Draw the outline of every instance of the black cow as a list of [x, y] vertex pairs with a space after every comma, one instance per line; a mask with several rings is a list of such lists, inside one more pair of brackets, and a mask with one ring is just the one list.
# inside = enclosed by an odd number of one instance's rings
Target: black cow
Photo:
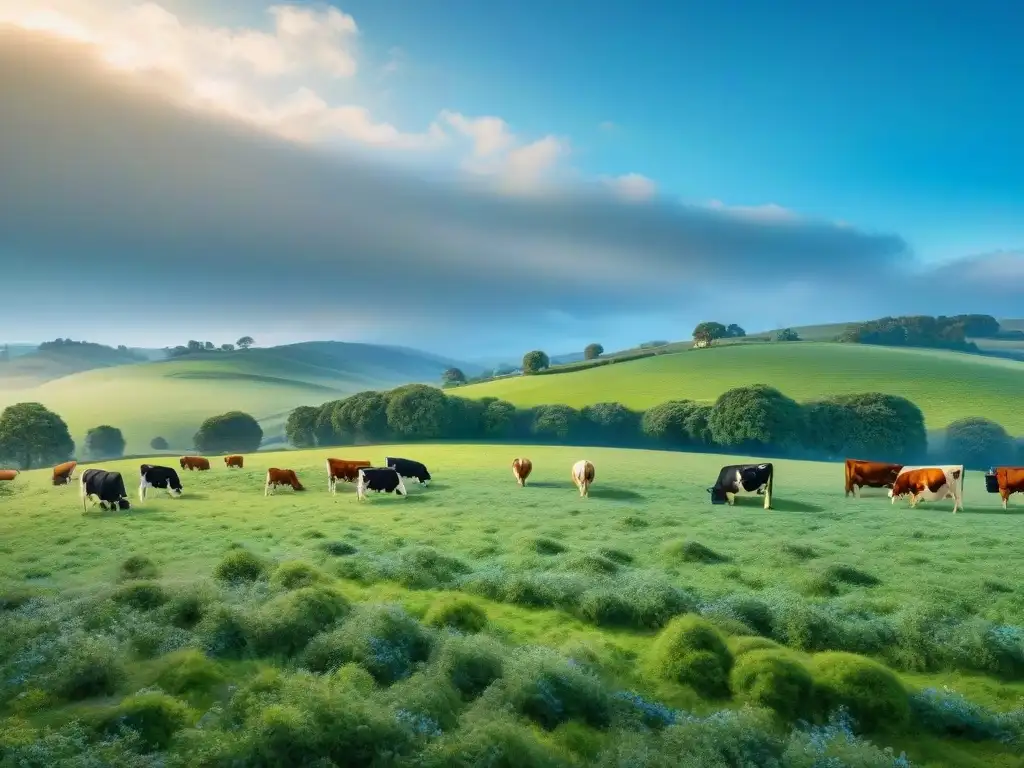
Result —
[[81, 495], [84, 513], [87, 507], [86, 501], [96, 497], [103, 508], [107, 509], [108, 503], [111, 510], [118, 506], [121, 510], [129, 510], [130, 506], [122, 477], [119, 472], [112, 472], [100, 469], [87, 469], [80, 476]]
[[165, 488], [171, 497], [180, 497], [182, 493], [182, 486], [176, 471], [172, 468], [146, 464], [140, 466], [140, 476], [139, 497], [140, 503], [146, 501], [147, 488]]
[[428, 486], [431, 480], [431, 476], [425, 465], [417, 461], [400, 458], [385, 457], [385, 466], [396, 470], [400, 476], [406, 479], [415, 479], [424, 486]]
[[359, 468], [358, 477], [356, 488], [358, 500], [365, 500], [366, 492], [371, 491], [382, 493], [394, 493], [407, 498], [407, 491], [399, 472], [391, 466], [386, 468]]
[[708, 489], [713, 504], [728, 503], [731, 507], [735, 502], [735, 497], [740, 494], [747, 493], [765, 496], [764, 509], [771, 509], [771, 497], [773, 489], [773, 466], [770, 462], [760, 464], [729, 465], [722, 468], [715, 486]]

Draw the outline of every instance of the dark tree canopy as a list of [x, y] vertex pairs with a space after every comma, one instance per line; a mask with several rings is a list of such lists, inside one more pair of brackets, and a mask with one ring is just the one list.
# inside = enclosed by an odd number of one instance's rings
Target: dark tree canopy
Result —
[[800, 405], [774, 388], [764, 385], [755, 385], [730, 390], [719, 397], [714, 406], [709, 419], [709, 427], [715, 442], [723, 445], [791, 448], [803, 444], [804, 418]]
[[318, 413], [318, 408], [310, 406], [299, 406], [290, 413], [285, 426], [285, 436], [289, 443], [298, 448], [310, 448], [316, 445], [314, 429]]
[[387, 394], [371, 390], [367, 390], [348, 397], [335, 409], [333, 419], [334, 428], [339, 435], [347, 436], [352, 442], [371, 442], [386, 439], [389, 435], [388, 418], [387, 414], [388, 398]]
[[776, 332], [775, 337], [775, 341], [799, 341], [800, 339], [799, 334], [791, 328], [785, 328]]
[[202, 453], [244, 452], [255, 452], [262, 442], [263, 432], [257, 421], [249, 414], [239, 411], [231, 411], [205, 420], [193, 438], [195, 448]]
[[444, 437], [447, 427], [448, 408], [445, 395], [440, 389], [421, 384], [410, 384], [392, 390], [387, 399], [387, 422], [390, 428], [398, 437], [408, 439], [432, 439]]
[[117, 458], [123, 456], [126, 443], [120, 429], [107, 425], [100, 425], [89, 430], [86, 435], [85, 442], [85, 451], [90, 458]]
[[27, 402], [8, 406], [0, 415], [0, 460], [17, 464], [22, 470], [65, 461], [73, 455], [75, 446], [66, 424], [59, 416], [38, 403]]
[[546, 369], [550, 366], [550, 361], [548, 355], [544, 352], [540, 350], [534, 350], [525, 354], [522, 361], [522, 369], [524, 373], [531, 374]]
[[255, 342], [251, 336], [244, 336], [236, 341], [236, 346], [241, 349], [245, 350], [252, 346]]
[[511, 437], [516, 425], [517, 412], [515, 406], [509, 402], [496, 399], [486, 404], [482, 416], [482, 429], [485, 436], [495, 438], [504, 438]]
[[881, 393], [864, 393], [827, 398], [827, 401], [851, 408], [847, 416], [847, 452], [877, 460], [911, 463], [924, 458], [927, 452], [927, 435], [922, 412], [915, 404], [903, 397]]
[[1001, 425], [981, 417], [968, 417], [949, 424], [946, 429], [943, 454], [952, 462], [964, 464], [967, 469], [986, 469], [1001, 465], [1013, 465], [1016, 460], [1016, 447], [1013, 439]]
[[533, 434], [538, 437], [557, 440], [565, 440], [573, 433], [580, 420], [580, 413], [567, 405], [557, 404], [537, 407], [532, 429]]
[[745, 337], [747, 335], [745, 330], [737, 324], [729, 324], [725, 332], [726, 337], [735, 338]]
[[604, 352], [604, 347], [598, 343], [593, 343], [586, 346], [584, 350], [584, 359], [591, 360], [599, 358]]
[[706, 444], [710, 442], [708, 423], [711, 407], [688, 400], [676, 400], [656, 405], [644, 412], [640, 428], [644, 435], [677, 446]]
[[466, 377], [463, 371], [455, 366], [444, 371], [442, 375], [442, 382], [445, 384], [461, 384], [466, 382]]
[[150, 446], [153, 450], [157, 450], [161, 451], [168, 450], [169, 446], [168, 441], [161, 436], [157, 436], [150, 441]]
[[726, 338], [728, 330], [726, 326], [720, 323], [712, 321], [707, 321], [698, 324], [694, 329], [692, 336], [695, 342], [706, 344], [718, 339]]

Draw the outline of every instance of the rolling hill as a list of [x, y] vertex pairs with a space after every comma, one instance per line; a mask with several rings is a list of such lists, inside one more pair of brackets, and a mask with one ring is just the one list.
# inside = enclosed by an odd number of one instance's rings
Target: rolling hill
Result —
[[120, 350], [98, 345], [80, 346], [76, 345], [39, 350], [35, 349], [28, 351], [11, 345], [9, 351], [10, 359], [6, 361], [0, 360], [0, 391], [32, 387], [73, 374], [95, 369], [144, 363], [144, 355], [128, 350]]
[[121, 428], [127, 442], [126, 453], [150, 452], [149, 443], [156, 435], [166, 438], [174, 450], [191, 450], [191, 439], [200, 423], [209, 416], [236, 409], [250, 413], [260, 421], [267, 439], [281, 438], [288, 413], [299, 404], [317, 405], [365, 389], [389, 388], [411, 382], [438, 383], [442, 371], [458, 362], [419, 351], [394, 347], [336, 342], [309, 342], [278, 347], [231, 352], [201, 353], [168, 360], [102, 368], [69, 375], [26, 388], [0, 390], [0, 409], [15, 402], [38, 401], [60, 414], [68, 424], [76, 442], [81, 442], [87, 429], [105, 423]]
[[758, 383], [771, 385], [800, 402], [836, 394], [877, 391], [908, 397], [922, 409], [929, 429], [941, 429], [953, 420], [967, 416], [985, 416], [1002, 424], [1015, 435], [1024, 435], [1024, 412], [1018, 407], [1024, 396], [1024, 362], [944, 351], [810, 342], [738, 344], [663, 355], [572, 372], [533, 376], [517, 376], [459, 388], [456, 393], [468, 398], [497, 397], [522, 406], [557, 403], [578, 407], [604, 401], [617, 401], [634, 408], [645, 408], [672, 399], [690, 399], [710, 403], [729, 388]]

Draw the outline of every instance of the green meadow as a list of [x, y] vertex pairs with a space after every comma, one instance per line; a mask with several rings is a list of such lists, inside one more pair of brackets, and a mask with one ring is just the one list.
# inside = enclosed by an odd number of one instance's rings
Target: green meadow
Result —
[[[52, 488], [46, 471], [28, 471], [0, 487], [0, 765], [28, 765], [28, 746], [60, 765], [66, 750], [84, 750], [106, 765], [293, 765], [750, 766], [893, 765], [965, 766], [1020, 766], [1024, 734], [1024, 600], [1016, 575], [1024, 571], [1018, 532], [1024, 502], [1015, 497], [1005, 513], [978, 473], [966, 474], [964, 513], [951, 514], [951, 502], [894, 506], [880, 489], [844, 499], [842, 465], [776, 460], [774, 510], [763, 510], [760, 497], [711, 506], [707, 490], [723, 464], [753, 459], [688, 453], [563, 447], [416, 444], [247, 455], [245, 469], [182, 473], [186, 495], [176, 500], [152, 489], [146, 505], [137, 504], [138, 460], [102, 463], [122, 473], [134, 505], [130, 512], [83, 511], [77, 486]], [[344, 483], [335, 498], [326, 492], [326, 456], [381, 461], [388, 454], [423, 460], [435, 478], [429, 489], [410, 484], [409, 499], [372, 495], [362, 504]], [[294, 468], [308, 490], [262, 496], [267, 466]], [[597, 476], [589, 498], [579, 498], [569, 470], [580, 457], [594, 461]], [[534, 460], [527, 488], [517, 487], [509, 466], [516, 455]], [[854, 717], [855, 727], [825, 720], [840, 706]]]
[[907, 397], [923, 411], [928, 429], [942, 429], [952, 421], [968, 416], [983, 416], [1003, 425], [1012, 434], [1024, 434], [1024, 411], [1014, 405], [1024, 399], [1024, 362], [945, 351], [817, 342], [735, 344], [656, 356], [572, 372], [509, 378], [458, 388], [458, 395], [471, 398], [497, 397], [521, 406], [560, 403], [576, 407], [611, 401], [641, 410], [669, 400], [684, 399], [713, 403], [723, 392], [735, 387], [766, 383], [799, 402], [836, 395], [875, 391]]

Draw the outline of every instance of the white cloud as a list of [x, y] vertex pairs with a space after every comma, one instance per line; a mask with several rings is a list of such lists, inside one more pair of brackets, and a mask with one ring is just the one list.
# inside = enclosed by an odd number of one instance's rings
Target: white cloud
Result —
[[638, 201], [648, 200], [654, 197], [657, 191], [657, 185], [652, 179], [637, 173], [631, 173], [616, 177], [606, 177], [601, 180], [623, 199]]
[[620, 128], [617, 124], [611, 121], [603, 121], [597, 126], [600, 130], [607, 133], [611, 133], [615, 132]]
[[729, 206], [718, 200], [711, 200], [706, 204], [708, 208], [721, 211], [739, 217], [767, 223], [787, 223], [795, 221], [801, 218], [793, 211], [773, 203], [756, 206]]

